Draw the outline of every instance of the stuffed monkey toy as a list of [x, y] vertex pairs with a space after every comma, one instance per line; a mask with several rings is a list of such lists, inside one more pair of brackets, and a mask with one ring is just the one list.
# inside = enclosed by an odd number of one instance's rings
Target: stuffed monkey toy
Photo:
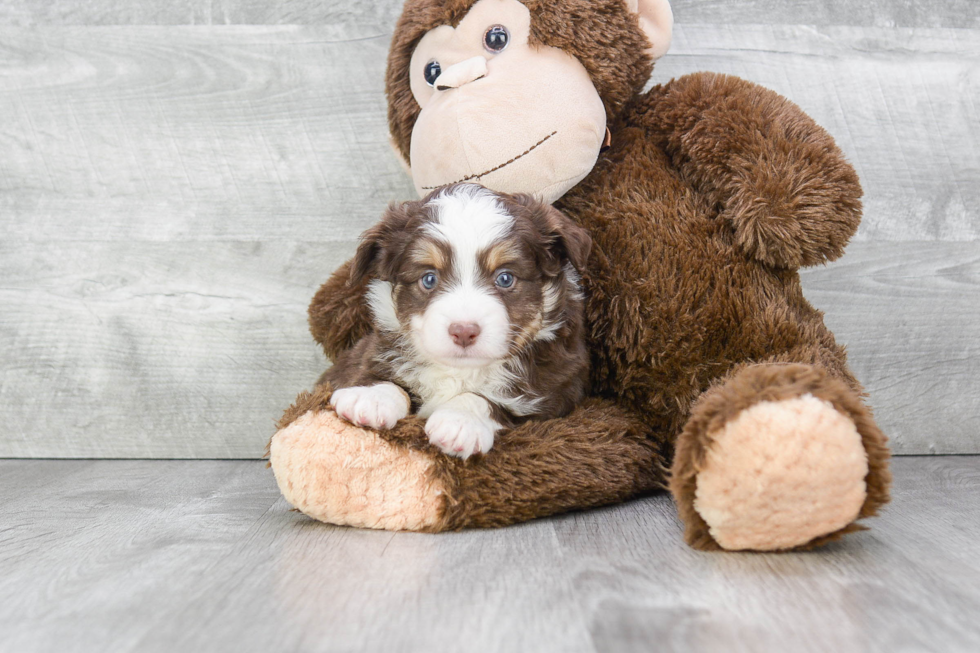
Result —
[[[270, 445], [271, 464], [286, 500], [313, 518], [336, 524], [425, 531], [500, 526], [564, 511], [595, 507], [669, 487], [684, 523], [686, 541], [698, 550], [785, 550], [816, 546], [855, 530], [889, 498], [888, 451], [840, 345], [802, 294], [797, 269], [837, 259], [859, 224], [861, 191], [857, 176], [829, 135], [791, 102], [770, 91], [734, 77], [705, 73], [689, 75], [642, 92], [656, 59], [669, 47], [673, 20], [667, 0], [408, 0], [393, 35], [385, 80], [394, 148], [406, 161], [419, 194], [452, 182], [473, 181], [506, 193], [529, 192], [560, 209], [590, 233], [594, 244], [583, 280], [591, 362], [590, 397], [565, 418], [526, 423], [500, 437], [489, 453], [463, 460], [445, 455], [427, 442], [420, 419], [409, 417], [387, 431], [353, 427], [330, 410], [328, 384], [303, 393], [282, 419]], [[352, 284], [345, 264], [318, 291], [310, 307], [311, 331], [330, 359], [351, 346], [371, 329], [364, 284]]]

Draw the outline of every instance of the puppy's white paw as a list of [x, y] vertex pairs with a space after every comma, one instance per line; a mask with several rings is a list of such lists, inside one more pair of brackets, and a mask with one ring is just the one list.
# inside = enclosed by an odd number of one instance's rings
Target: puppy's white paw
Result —
[[470, 406], [471, 401], [457, 401], [457, 398], [434, 411], [427, 421], [425, 428], [429, 441], [445, 453], [465, 459], [475, 453], [486, 453], [492, 447], [495, 433], [502, 427], [489, 417], [489, 411], [484, 399], [476, 398], [483, 406]]
[[401, 419], [407, 416], [410, 406], [408, 397], [404, 390], [391, 383], [382, 383], [371, 386], [358, 386], [337, 390], [331, 395], [330, 404], [341, 417], [354, 424], [379, 429], [390, 429]]

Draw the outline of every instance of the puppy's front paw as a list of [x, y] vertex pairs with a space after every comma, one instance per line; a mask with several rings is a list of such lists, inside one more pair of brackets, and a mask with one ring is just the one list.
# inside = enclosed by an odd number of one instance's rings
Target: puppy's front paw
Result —
[[336, 390], [330, 398], [331, 405], [341, 417], [354, 424], [379, 429], [390, 429], [401, 419], [407, 416], [411, 404], [404, 390], [391, 383], [382, 383], [371, 386], [358, 386]]
[[447, 406], [437, 409], [428, 419], [424, 427], [429, 441], [445, 453], [465, 459], [475, 453], [486, 453], [492, 447], [496, 430], [500, 428], [498, 424], [490, 419], [467, 410]]

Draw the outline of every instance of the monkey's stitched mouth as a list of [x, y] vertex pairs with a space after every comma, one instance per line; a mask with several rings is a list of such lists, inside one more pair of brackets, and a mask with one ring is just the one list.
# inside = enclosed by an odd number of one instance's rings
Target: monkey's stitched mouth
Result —
[[443, 186], [466, 182], [474, 179], [478, 179], [501, 169], [525, 156], [548, 140], [552, 137], [557, 134], [557, 131], [553, 131], [523, 152], [509, 160], [490, 169], [480, 173], [472, 174], [455, 181], [435, 186], [423, 186], [422, 190], [433, 190]]

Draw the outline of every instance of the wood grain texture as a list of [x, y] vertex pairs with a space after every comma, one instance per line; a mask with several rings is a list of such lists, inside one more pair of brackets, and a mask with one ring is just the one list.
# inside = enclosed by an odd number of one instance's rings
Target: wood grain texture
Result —
[[[126, 25], [141, 24], [164, 25], [203, 24], [289, 24], [314, 25], [337, 23], [363, 23], [393, 25], [402, 5], [401, 0], [366, 0], [355, 2], [332, 0], [287, 0], [275, 3], [264, 0], [177, 0], [165, 3], [129, 2], [122, 0], [100, 0], [92, 2], [39, 2], [35, 0], [5, 0], [0, 6], [0, 23], [22, 26], [58, 25]], [[793, 0], [671, 0], [671, 6], [678, 23], [846, 25], [855, 26], [980, 28], [980, 5], [972, 0]]]
[[[413, 190], [388, 150], [382, 82], [387, 35], [371, 28], [230, 27], [226, 28], [113, 27], [95, 28], [0, 29], [5, 65], [15, 73], [0, 79], [0, 141], [7, 145], [0, 169], [0, 224], [9, 236], [56, 240], [68, 230], [78, 239], [119, 238], [311, 237], [320, 229], [348, 228], [349, 238], [374, 218], [386, 200], [413, 196]], [[753, 80], [792, 98], [835, 136], [859, 171], [866, 191], [866, 209], [859, 239], [976, 241], [980, 236], [980, 31], [746, 26], [678, 26], [672, 53], [657, 65], [653, 82], [700, 70], [716, 70]], [[101, 220], [84, 219], [92, 201], [97, 201]]]
[[382, 78], [388, 37], [374, 29], [271, 27], [68, 27], [31, 30], [0, 28], [0, 64], [9, 72], [0, 79], [0, 138], [5, 154], [0, 163], [0, 226], [7, 239], [38, 241], [273, 239], [328, 241], [354, 238], [377, 217], [387, 202], [415, 192], [389, 149]]
[[980, 452], [980, 243], [910, 242], [863, 242], [852, 243], [843, 259], [824, 267], [802, 272], [803, 289], [810, 302], [825, 312], [825, 321], [839, 341], [847, 346], [850, 365], [866, 388], [877, 419], [896, 454]]
[[[0, 303], [7, 307], [2, 396], [5, 421], [3, 455], [78, 457], [258, 457], [263, 450], [277, 414], [326, 364], [306, 333], [305, 306], [312, 287], [353, 249], [354, 242], [298, 244], [221, 241], [213, 243], [94, 243], [81, 254], [73, 244], [55, 243], [33, 256], [29, 269], [15, 247], [0, 244]], [[851, 364], [866, 386], [881, 425], [897, 453], [955, 453], [979, 451], [980, 393], [975, 392], [980, 374], [980, 253], [973, 243], [858, 243], [836, 264], [803, 272], [803, 284], [810, 301], [825, 311], [828, 324], [848, 347]]]
[[357, 235], [375, 220], [390, 200], [414, 193], [388, 147], [382, 82], [386, 38], [372, 31], [284, 28], [151, 28], [53, 28], [42, 31], [0, 30], [0, 48], [12, 73], [0, 79], [0, 141], [7, 147], [0, 163], [0, 306], [0, 335], [9, 346], [0, 365], [0, 413], [10, 428], [0, 433], [0, 455], [90, 457], [259, 457], [281, 411], [326, 365], [307, 333], [305, 308], [316, 287], [352, 252]]
[[5, 425], [0, 454], [10, 456], [195, 458], [200, 457], [260, 458], [279, 414], [327, 363], [310, 340], [304, 316], [312, 285], [344, 260], [333, 243], [245, 242], [98, 242], [81, 244], [54, 242], [32, 253], [29, 268], [15, 246], [0, 244], [0, 272], [5, 280], [0, 296], [5, 312], [1, 333], [6, 344], [0, 386]]
[[393, 26], [401, 10], [402, 0], [281, 0], [277, 2], [266, 0], [177, 0], [166, 2], [134, 2], [127, 0], [91, 0], [87, 2], [40, 2], [36, 0], [4, 0], [0, 5], [0, 22], [15, 26], [86, 25], [274, 25], [285, 24], [308, 25], [351, 24]]
[[790, 2], [778, 0], [670, 0], [676, 21], [685, 24], [744, 24], [837, 25], [875, 27], [925, 27], [980, 28], [980, 5], [973, 0], [794, 0]]
[[736, 75], [769, 87], [795, 102], [832, 134], [858, 171], [865, 191], [864, 214], [857, 240], [910, 240], [980, 241], [980, 31], [945, 29], [887, 29], [842, 27], [697, 25], [678, 28], [670, 53], [656, 65], [654, 79], [664, 79], [704, 69]]
[[504, 529], [431, 535], [368, 531], [328, 526], [286, 509], [266, 468], [256, 461], [0, 461], [0, 650], [57, 652], [252, 651], [689, 651], [693, 652], [896, 651], [972, 652], [980, 648], [980, 566], [977, 543], [980, 539], [980, 457], [912, 457], [895, 460], [895, 500], [867, 531], [815, 552], [794, 554], [704, 554], [686, 548], [671, 500], [663, 494], [615, 507], [532, 522]]
[[[0, 456], [109, 457], [254, 457], [262, 451], [278, 413], [321, 372], [324, 363], [306, 333], [305, 304], [334, 267], [352, 253], [357, 235], [378, 217], [388, 201], [413, 197], [412, 187], [388, 148], [382, 80], [390, 20], [371, 6], [319, 3], [335, 24], [315, 26], [84, 26], [0, 27], [0, 336], [5, 351], [0, 363]], [[842, 263], [804, 275], [806, 291], [850, 350], [852, 365], [867, 386], [880, 421], [900, 453], [979, 452], [980, 351], [977, 253], [980, 246], [980, 30], [915, 28], [736, 25], [732, 23], [679, 24], [673, 52], [658, 64], [654, 82], [703, 68], [732, 73], [763, 83], [797, 102], [833, 133], [861, 173], [867, 196], [864, 224]], [[74, 7], [79, 12], [101, 10], [107, 16], [151, 10], [148, 4], [99, 2], [29, 5], [35, 10]], [[215, 3], [209, 9], [285, 12], [297, 23], [307, 3]], [[871, 12], [898, 11], [897, 5], [878, 2], [862, 4]], [[774, 3], [759, 1], [754, 10], [777, 12]], [[174, 2], [159, 11], [163, 14], [187, 9]], [[817, 11], [817, 4], [799, 1], [799, 11]]]

